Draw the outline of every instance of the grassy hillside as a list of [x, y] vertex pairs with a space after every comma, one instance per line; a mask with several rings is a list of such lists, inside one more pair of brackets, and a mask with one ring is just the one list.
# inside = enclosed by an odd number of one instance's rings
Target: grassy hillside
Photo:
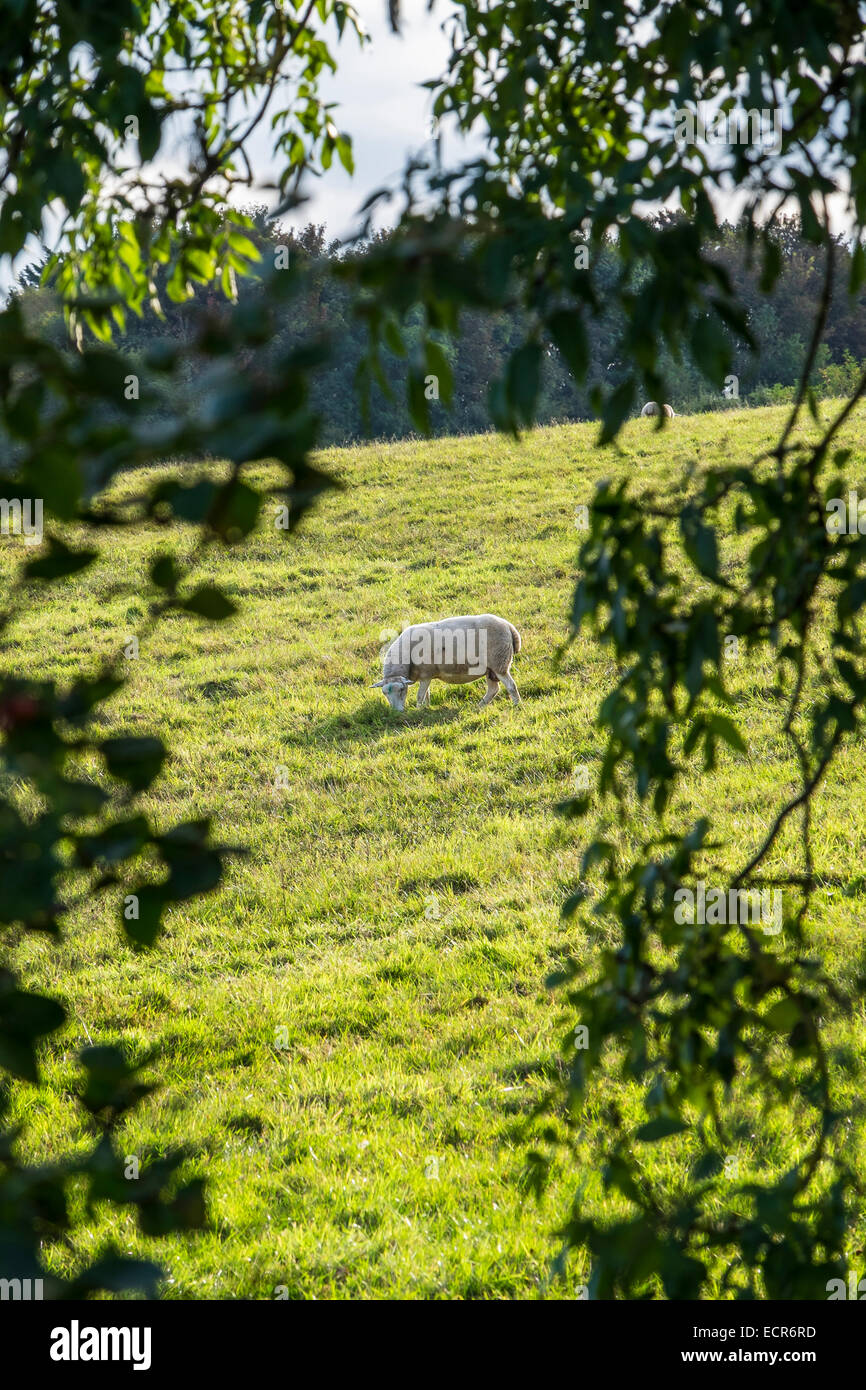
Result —
[[[270, 516], [249, 541], [205, 570], [243, 604], [238, 618], [216, 627], [172, 617], [142, 646], [129, 689], [112, 708], [113, 730], [161, 729], [174, 754], [151, 799], [164, 823], [215, 811], [221, 836], [248, 847], [219, 892], [175, 912], [155, 951], [141, 954], [125, 945], [108, 903], [81, 912], [62, 944], [22, 940], [15, 961], [27, 981], [64, 997], [72, 1019], [38, 1090], [16, 1089], [31, 1151], [48, 1159], [78, 1133], [70, 1095], [79, 1045], [124, 1037], [140, 1052], [157, 1043], [162, 1088], [129, 1123], [126, 1152], [143, 1156], [185, 1140], [209, 1183], [214, 1229], [206, 1236], [155, 1245], [112, 1216], [120, 1247], [168, 1258], [175, 1297], [272, 1298], [277, 1285], [294, 1297], [530, 1297], [547, 1289], [556, 1228], [579, 1181], [589, 1201], [600, 1200], [597, 1171], [560, 1169], [540, 1206], [522, 1192], [526, 1119], [548, 1085], [570, 1022], [543, 979], [565, 955], [598, 949], [558, 909], [574, 882], [581, 832], [552, 815], [552, 806], [573, 791], [574, 767], [600, 756], [593, 715], [613, 672], [604, 654], [585, 638], [553, 669], [574, 581], [575, 512], [602, 475], [626, 473], [635, 484], [677, 477], [685, 464], [746, 458], [776, 434], [779, 409], [677, 419], [661, 433], [647, 420], [626, 427], [620, 453], [595, 451], [591, 425], [541, 429], [516, 442], [490, 436], [331, 451], [324, 460], [348, 488], [326, 497], [295, 538], [277, 531]], [[431, 687], [432, 707], [395, 717], [375, 689], [382, 632], [408, 622], [471, 611], [497, 611], [521, 629], [524, 647], [513, 668], [524, 705], [514, 710], [503, 695], [479, 712], [482, 687]], [[62, 678], [130, 637], [145, 615], [142, 575], [163, 534], [117, 540], [96, 568], [39, 599], [11, 637], [27, 670]], [[773, 724], [772, 669], [751, 658], [731, 673], [749, 757], [725, 756], [671, 815], [717, 814], [741, 846], [755, 843], [793, 774]], [[859, 878], [866, 828], [861, 818], [866, 771], [853, 749], [815, 803], [817, 860], [827, 873]], [[819, 896], [812, 941], [844, 975], [861, 940], [862, 901], [829, 888]], [[780, 1162], [784, 1138], [755, 1119], [738, 1148], [747, 1166]], [[570, 1297], [588, 1273], [576, 1260], [552, 1292]], [[863, 1052], [862, 1019], [839, 1034], [839, 1045]], [[848, 427], [862, 477], [862, 419]]]

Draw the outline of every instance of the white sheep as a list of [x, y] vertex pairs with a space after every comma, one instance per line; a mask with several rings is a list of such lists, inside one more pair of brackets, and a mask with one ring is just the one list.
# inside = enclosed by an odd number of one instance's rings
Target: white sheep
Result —
[[656, 416], [662, 413], [669, 418], [675, 417], [675, 411], [669, 404], [665, 404], [660, 408], [657, 402], [651, 401], [644, 405], [641, 412], [641, 417], [647, 417]]
[[457, 616], [440, 621], [409, 625], [390, 645], [383, 655], [383, 679], [374, 683], [374, 687], [381, 688], [393, 710], [403, 712], [409, 685], [419, 682], [417, 705], [429, 704], [429, 684], [434, 677], [450, 684], [465, 684], [485, 676], [488, 686], [479, 706], [484, 707], [499, 693], [500, 685], [504, 685], [513, 704], [520, 704], [520, 696], [510, 672], [513, 657], [521, 648], [521, 635], [508, 621], [491, 614]]

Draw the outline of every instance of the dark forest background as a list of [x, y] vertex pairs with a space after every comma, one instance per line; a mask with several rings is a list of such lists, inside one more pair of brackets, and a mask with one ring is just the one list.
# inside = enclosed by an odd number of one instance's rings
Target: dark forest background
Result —
[[[366, 327], [352, 276], [339, 274], [348, 259], [369, 254], [390, 234], [383, 233], [361, 247], [328, 239], [325, 226], [310, 223], [299, 233], [269, 220], [265, 207], [245, 208], [262, 258], [257, 275], [239, 278], [239, 301], [254, 311], [256, 300], [267, 294], [267, 277], [278, 263], [293, 277], [294, 289], [282, 328], [260, 352], [263, 364], [321, 333], [333, 340], [334, 361], [314, 378], [313, 403], [321, 418], [320, 440], [325, 444], [349, 443], [366, 438], [400, 438], [415, 433], [406, 407], [406, 358], [384, 351], [381, 380], [373, 385], [365, 415], [353, 383], [366, 348]], [[760, 258], [752, 258], [744, 225], [724, 224], [712, 256], [723, 265], [748, 312], [749, 326], [760, 347], [756, 353], [730, 331], [738, 394], [710, 388], [693, 362], [662, 355], [669, 400], [679, 414], [790, 401], [804, 361], [806, 328], [815, 321], [823, 280], [823, 264], [815, 248], [802, 239], [798, 219], [782, 220], [774, 232], [783, 270], [770, 296], [762, 290]], [[463, 312], [460, 335], [439, 338], [453, 370], [454, 392], [450, 407], [431, 399], [431, 425], [434, 434], [481, 432], [489, 428], [488, 389], [524, 338], [526, 325], [517, 309], [499, 314]], [[866, 365], [866, 291], [851, 299], [847, 293], [851, 256], [843, 236], [837, 239], [837, 285], [811, 381], [816, 397], [850, 395]], [[594, 419], [589, 395], [595, 385], [613, 389], [627, 375], [613, 348], [622, 328], [615, 312], [589, 320], [590, 370], [585, 386], [576, 386], [555, 346], [546, 350], [537, 416], [540, 423]], [[171, 302], [168, 267], [158, 283], [164, 318], [148, 307], [114, 338], [134, 370], [152, 363], [171, 346], [190, 345], [200, 328], [202, 308], [217, 320], [224, 302], [216, 289], [196, 285], [194, 298], [183, 303]], [[13, 294], [21, 299], [30, 323], [59, 346], [68, 337], [58, 300], [36, 264], [22, 273]], [[158, 396], [149, 389], [140, 406], [146, 416], [171, 413], [179, 403], [173, 396], [191, 389], [208, 364], [192, 355], [184, 382], [169, 378]], [[620, 270], [616, 243], [609, 242], [602, 253], [598, 282], [613, 284]], [[642, 267], [633, 270], [636, 285], [640, 283]], [[655, 222], [677, 220], [664, 213]]]

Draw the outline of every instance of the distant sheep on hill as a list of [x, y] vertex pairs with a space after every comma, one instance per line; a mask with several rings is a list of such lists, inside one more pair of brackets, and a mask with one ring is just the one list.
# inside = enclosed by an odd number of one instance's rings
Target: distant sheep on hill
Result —
[[669, 404], [665, 404], [660, 408], [657, 402], [651, 401], [644, 406], [641, 412], [641, 417], [649, 417], [656, 416], [662, 413], [669, 418], [675, 417], [675, 411]]

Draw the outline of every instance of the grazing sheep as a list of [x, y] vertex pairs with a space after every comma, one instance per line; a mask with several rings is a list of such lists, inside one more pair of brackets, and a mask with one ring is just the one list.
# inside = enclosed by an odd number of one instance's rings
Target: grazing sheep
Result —
[[480, 704], [483, 708], [499, 693], [500, 684], [505, 686], [513, 704], [520, 704], [519, 693], [510, 672], [513, 657], [521, 648], [520, 634], [511, 624], [495, 614], [458, 616], [440, 621], [409, 625], [391, 644], [383, 656], [383, 679], [374, 683], [374, 687], [381, 688], [393, 710], [403, 712], [409, 685], [419, 682], [417, 701], [419, 706], [429, 703], [429, 684], [434, 677], [450, 684], [465, 684], [486, 675], [487, 687]]
[[675, 411], [669, 404], [665, 404], [660, 408], [657, 402], [651, 401], [644, 406], [641, 412], [641, 417], [649, 417], [656, 416], [662, 413], [668, 418], [673, 418], [675, 415]]

